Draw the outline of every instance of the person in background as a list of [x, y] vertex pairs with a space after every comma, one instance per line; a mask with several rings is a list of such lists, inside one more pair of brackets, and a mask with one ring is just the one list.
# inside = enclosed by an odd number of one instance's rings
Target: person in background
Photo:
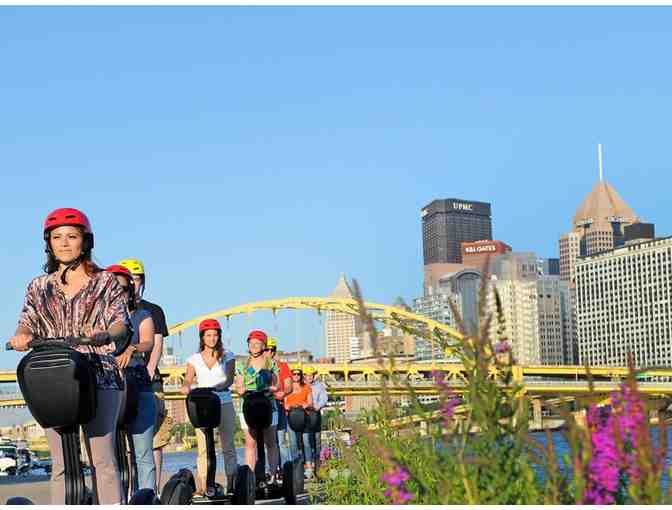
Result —
[[313, 408], [318, 414], [318, 432], [307, 432], [303, 434], [303, 440], [306, 463], [305, 467], [306, 471], [311, 470], [316, 473], [319, 468], [321, 447], [321, 411], [326, 405], [328, 401], [328, 396], [325, 385], [315, 377], [315, 369], [311, 367], [304, 367], [304, 378], [306, 383], [311, 386], [312, 397], [313, 401]]
[[[291, 370], [292, 386], [292, 392], [285, 397], [284, 406], [288, 415], [294, 407], [299, 407], [304, 411], [313, 406], [311, 387], [304, 382], [303, 373], [301, 367], [293, 367]], [[301, 433], [295, 431], [288, 427], [288, 433], [290, 445], [291, 459], [293, 461], [302, 457], [301, 446]], [[308, 460], [307, 456], [303, 461], [305, 465]]]
[[278, 411], [277, 438], [277, 442], [280, 454], [280, 466], [291, 459], [291, 455], [288, 432], [287, 415], [283, 404], [285, 397], [291, 393], [292, 389], [292, 383], [291, 372], [288, 364], [281, 360], [277, 354], [278, 343], [276, 338], [272, 337], [268, 337], [267, 348], [265, 352], [265, 356], [274, 361], [278, 367], [279, 371], [278, 382], [278, 390], [274, 394]]
[[169, 335], [165, 315], [161, 307], [143, 298], [146, 287], [146, 274], [144, 264], [138, 259], [129, 258], [122, 260], [119, 264], [131, 272], [137, 299], [137, 309], [144, 309], [150, 312], [154, 325], [154, 346], [151, 352], [146, 356], [148, 372], [152, 378], [153, 389], [156, 400], [157, 413], [154, 428], [153, 451], [156, 474], [157, 487], [161, 488], [162, 462], [162, 450], [170, 442], [173, 423], [172, 417], [168, 416], [165, 404], [162, 380], [158, 368], [163, 351], [163, 339]]
[[[226, 491], [233, 493], [234, 478], [238, 467], [234, 440], [236, 415], [233, 404], [230, 388], [234, 381], [235, 375], [235, 357], [232, 352], [224, 350], [222, 339], [222, 331], [220, 323], [214, 319], [204, 319], [199, 325], [199, 351], [191, 356], [187, 361], [186, 375], [181, 393], [187, 396], [194, 385], [194, 380], [198, 381], [195, 387], [204, 388], [211, 388], [216, 391], [221, 403], [221, 420], [218, 428], [221, 448], [224, 456], [227, 479]], [[204, 494], [206, 490], [207, 466], [207, 455], [205, 435], [201, 429], [196, 429], [196, 434], [198, 449], [197, 467], [198, 471], [197, 482], [197, 493]]]
[[151, 489], [158, 491], [156, 484], [157, 474], [152, 449], [154, 434], [154, 426], [156, 419], [156, 403], [152, 388], [152, 381], [147, 369], [145, 354], [152, 351], [154, 343], [154, 326], [150, 312], [146, 309], [137, 309], [137, 300], [133, 287], [132, 275], [128, 269], [120, 265], [112, 265], [105, 270], [115, 275], [120, 284], [129, 294], [129, 307], [131, 323], [133, 327], [133, 334], [131, 342], [127, 349], [116, 358], [118, 367], [123, 373], [127, 384], [135, 386], [138, 392], [137, 412], [132, 422], [126, 424], [127, 430], [131, 435], [134, 447], [139, 489]]

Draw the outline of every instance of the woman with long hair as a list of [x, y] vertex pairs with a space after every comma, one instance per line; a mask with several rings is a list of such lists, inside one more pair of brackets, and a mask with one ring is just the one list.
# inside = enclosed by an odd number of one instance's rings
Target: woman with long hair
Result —
[[[233, 492], [233, 480], [238, 468], [234, 440], [236, 416], [230, 390], [235, 378], [235, 357], [233, 353], [224, 349], [222, 341], [222, 329], [220, 323], [214, 319], [204, 319], [199, 325], [199, 352], [194, 354], [188, 359], [185, 379], [180, 393], [188, 395], [192, 387], [211, 388], [217, 393], [221, 404], [221, 420], [218, 428], [221, 446], [225, 462], [225, 470], [227, 477], [227, 492]], [[198, 472], [197, 481], [197, 493], [204, 494], [206, 489], [207, 467], [207, 455], [205, 435], [200, 429], [196, 429], [196, 434], [198, 450], [197, 467]]]
[[131, 342], [127, 349], [120, 355], [116, 359], [119, 369], [123, 371], [126, 384], [134, 386], [137, 390], [138, 400], [137, 404], [138, 408], [134, 418], [126, 426], [131, 435], [133, 443], [137, 468], [138, 488], [158, 490], [156, 482], [156, 470], [152, 448], [157, 409], [152, 386], [152, 380], [147, 368], [145, 354], [152, 351], [154, 344], [154, 324], [149, 310], [138, 308], [132, 275], [128, 269], [120, 265], [112, 265], [105, 270], [114, 273], [121, 286], [128, 292], [130, 317], [133, 330]]
[[267, 391], [267, 397], [272, 407], [272, 423], [262, 431], [262, 438], [258, 437], [258, 431], [249, 429], [242, 412], [240, 416], [240, 423], [245, 435], [245, 462], [254, 472], [257, 459], [257, 442], [263, 439], [266, 449], [266, 453], [271, 475], [270, 484], [275, 483], [279, 464], [279, 454], [276, 431], [278, 420], [278, 415], [273, 392], [278, 391], [278, 384], [279, 370], [278, 366], [272, 358], [264, 356], [267, 346], [268, 337], [263, 331], [255, 330], [249, 333], [247, 340], [249, 356], [244, 365], [236, 368], [236, 375], [235, 386], [237, 393], [243, 397], [243, 406], [246, 392], [251, 391]]
[[[307, 409], [313, 406], [312, 392], [310, 385], [304, 382], [303, 370], [299, 367], [293, 367], [291, 371], [292, 383], [292, 390], [290, 394], [285, 397], [284, 407], [288, 415], [291, 413], [294, 408], [300, 408], [303, 412]], [[290, 428], [289, 432], [290, 451], [293, 460], [299, 459], [302, 455], [300, 451], [300, 445], [302, 441], [302, 432], [297, 432]], [[307, 464], [309, 456], [307, 455], [303, 461]]]
[[[68, 208], [56, 210], [49, 214], [44, 222], [43, 237], [46, 245], [47, 261], [44, 267], [46, 274], [33, 279], [28, 287], [15, 336], [9, 341], [16, 351], [27, 351], [34, 336], [46, 338], [89, 337], [108, 343], [102, 347], [80, 346], [75, 348], [89, 357], [96, 371], [97, 403], [95, 415], [90, 422], [83, 426], [88, 456], [91, 460], [94, 495], [98, 503], [107, 505], [121, 503], [121, 485], [114, 449], [115, 430], [121, 402], [122, 385], [113, 354], [117, 344], [123, 344], [128, 338], [127, 294], [112, 274], [103, 271], [92, 262], [94, 238], [89, 219], [80, 211]], [[64, 458], [59, 434], [54, 429], [45, 429], [52, 460], [51, 491], [52, 504], [63, 505], [65, 501]]]

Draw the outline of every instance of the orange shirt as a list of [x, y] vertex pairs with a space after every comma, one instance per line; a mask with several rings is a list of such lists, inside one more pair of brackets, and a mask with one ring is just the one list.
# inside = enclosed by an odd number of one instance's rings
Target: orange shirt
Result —
[[284, 406], [286, 411], [289, 411], [292, 407], [297, 406], [301, 406], [308, 403], [308, 399], [311, 394], [311, 386], [308, 384], [304, 384], [300, 389], [291, 391], [293, 392], [285, 398]]

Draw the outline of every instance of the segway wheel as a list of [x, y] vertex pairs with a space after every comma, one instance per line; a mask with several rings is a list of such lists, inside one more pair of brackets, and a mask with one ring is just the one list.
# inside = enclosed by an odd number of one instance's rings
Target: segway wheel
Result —
[[195, 483], [192, 472], [186, 469], [182, 469], [167, 482], [162, 491], [160, 501], [161, 505], [186, 505], [191, 504], [195, 487]]
[[144, 488], [135, 492], [129, 501], [129, 505], [156, 505], [161, 504], [154, 490], [152, 489]]
[[5, 504], [8, 505], [31, 505], [35, 504], [29, 499], [24, 497], [12, 497], [7, 500]]
[[304, 465], [300, 458], [294, 461], [293, 471], [295, 492], [296, 495], [304, 493], [305, 483], [305, 472]]
[[237, 474], [235, 480], [233, 500], [233, 505], [255, 505], [256, 485], [255, 476], [251, 469], [246, 464], [238, 467]]
[[288, 461], [284, 463], [282, 470], [282, 491], [286, 505], [296, 505], [296, 488], [294, 470], [294, 462]]

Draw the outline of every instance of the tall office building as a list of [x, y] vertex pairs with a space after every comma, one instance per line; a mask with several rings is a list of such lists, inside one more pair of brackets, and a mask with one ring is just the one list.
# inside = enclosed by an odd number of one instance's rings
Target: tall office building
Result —
[[[436, 286], [429, 287], [424, 296], [414, 300], [414, 312], [457, 329], [459, 325], [450, 305], [451, 301], [457, 309], [468, 334], [474, 334], [478, 328], [478, 300], [481, 278], [481, 273], [474, 269], [468, 268], [453, 273], [447, 274], [440, 278]], [[420, 361], [435, 359], [446, 359], [443, 350], [436, 344], [422, 338], [417, 338], [415, 343], [416, 359]]]
[[636, 367], [672, 365], [672, 237], [642, 241], [642, 236], [654, 234], [651, 227], [648, 234], [637, 229], [626, 229], [625, 246], [606, 252], [578, 259], [576, 266], [576, 308], [578, 335], [579, 361], [594, 366], [627, 366], [629, 351], [633, 356]]
[[[352, 345], [351, 339], [358, 336], [361, 332], [361, 322], [357, 317], [339, 312], [329, 311], [326, 313], [325, 326], [325, 337], [327, 357], [333, 357], [336, 363], [347, 363], [351, 358], [352, 349], [362, 348]], [[344, 274], [341, 274], [336, 287], [330, 297], [341, 298], [354, 298], [354, 294], [348, 284]]]
[[425, 265], [435, 264], [462, 263], [461, 243], [492, 239], [491, 207], [490, 203], [468, 201], [457, 199], [443, 199], [433, 201], [422, 209], [423, 255]]
[[601, 179], [580, 205], [572, 221], [572, 230], [566, 234], [562, 235], [559, 241], [560, 255], [560, 277], [574, 285], [576, 259], [616, 248], [624, 244], [624, 227], [640, 222], [633, 211], [610, 185]]
[[[560, 280], [558, 275], [538, 274], [538, 257], [532, 252], [520, 253], [512, 252], [497, 256], [495, 262], [492, 283], [499, 293], [503, 311], [506, 335], [511, 343], [515, 362], [523, 364], [561, 365], [571, 362], [572, 342], [571, 304], [568, 284]], [[488, 303], [490, 312], [495, 313], [494, 300], [490, 299]], [[491, 332], [499, 325], [494, 323]]]

